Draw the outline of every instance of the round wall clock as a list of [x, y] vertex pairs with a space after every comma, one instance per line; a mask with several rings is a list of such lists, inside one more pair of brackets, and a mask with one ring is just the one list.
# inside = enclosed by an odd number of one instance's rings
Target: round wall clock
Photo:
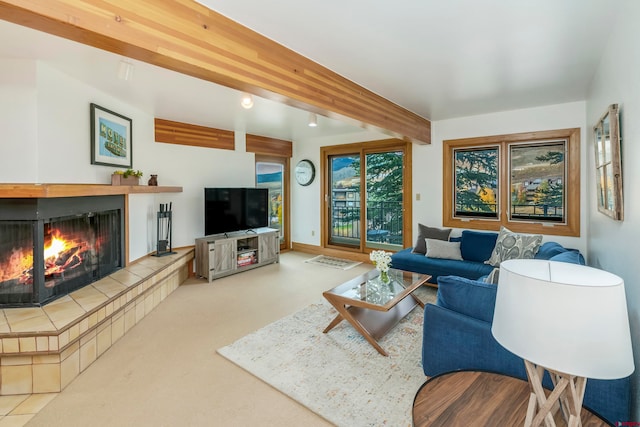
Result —
[[295, 171], [295, 176], [297, 183], [303, 186], [306, 186], [312, 183], [315, 177], [315, 168], [312, 162], [307, 159], [303, 159], [296, 164]]

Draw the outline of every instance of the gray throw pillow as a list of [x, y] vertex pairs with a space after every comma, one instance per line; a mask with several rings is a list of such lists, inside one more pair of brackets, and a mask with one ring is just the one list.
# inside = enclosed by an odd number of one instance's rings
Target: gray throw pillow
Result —
[[444, 229], [433, 227], [429, 227], [422, 224], [418, 224], [419, 232], [417, 240], [412, 251], [414, 253], [418, 253], [424, 255], [426, 254], [426, 247], [425, 238], [448, 241], [451, 229]]
[[539, 248], [543, 237], [542, 235], [526, 235], [514, 233], [509, 230], [505, 227], [501, 227], [501, 229], [491, 256], [485, 263], [498, 267], [502, 261], [513, 259], [533, 259]]
[[426, 256], [430, 258], [437, 258], [457, 260], [463, 260], [460, 249], [460, 242], [452, 242], [435, 239], [425, 239], [426, 245]]

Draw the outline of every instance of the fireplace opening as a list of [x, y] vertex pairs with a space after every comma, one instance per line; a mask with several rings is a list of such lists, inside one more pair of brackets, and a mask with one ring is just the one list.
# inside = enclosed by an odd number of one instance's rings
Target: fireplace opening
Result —
[[105, 277], [123, 266], [124, 243], [122, 234], [123, 224], [123, 203], [118, 196], [96, 196], [92, 197], [17, 200], [4, 199], [0, 201], [2, 212], [0, 219], [0, 307], [39, 306]]

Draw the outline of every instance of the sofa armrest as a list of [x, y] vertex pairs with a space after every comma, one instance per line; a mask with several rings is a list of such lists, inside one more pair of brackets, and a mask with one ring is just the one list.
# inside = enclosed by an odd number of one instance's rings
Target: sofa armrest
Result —
[[423, 342], [422, 353], [423, 369], [426, 376], [432, 376], [447, 372], [461, 370], [483, 370], [496, 372], [520, 378], [526, 379], [526, 373], [522, 359], [502, 347], [493, 337], [491, 333], [491, 324], [433, 304], [426, 304], [424, 311]]

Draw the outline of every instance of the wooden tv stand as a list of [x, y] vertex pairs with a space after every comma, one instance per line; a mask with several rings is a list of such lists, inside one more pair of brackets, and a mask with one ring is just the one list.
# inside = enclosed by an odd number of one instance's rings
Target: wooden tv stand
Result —
[[279, 250], [280, 246], [278, 230], [269, 228], [260, 228], [255, 230], [241, 231], [207, 236], [196, 239], [195, 251], [196, 271], [197, 276], [206, 278], [210, 282], [215, 279], [273, 263], [279, 262]]

